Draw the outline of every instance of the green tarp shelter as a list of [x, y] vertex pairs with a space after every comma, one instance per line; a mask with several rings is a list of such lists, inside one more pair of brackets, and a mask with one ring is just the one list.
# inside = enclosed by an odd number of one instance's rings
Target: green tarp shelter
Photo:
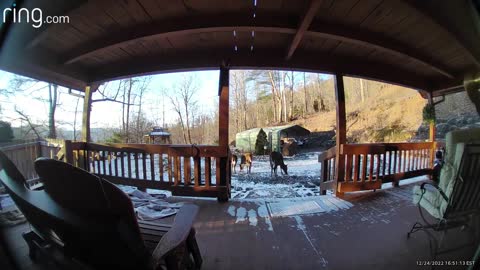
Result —
[[295, 138], [302, 137], [310, 135], [310, 131], [298, 125], [287, 125], [283, 126], [268, 127], [260, 128], [256, 128], [244, 131], [236, 134], [236, 148], [244, 152], [255, 152], [255, 144], [258, 136], [261, 129], [266, 133], [268, 139], [269, 145], [268, 149], [275, 151], [281, 152], [281, 139], [286, 138]]

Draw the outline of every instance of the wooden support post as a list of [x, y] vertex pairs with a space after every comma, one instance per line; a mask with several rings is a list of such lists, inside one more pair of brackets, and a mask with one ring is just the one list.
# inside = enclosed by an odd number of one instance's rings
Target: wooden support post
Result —
[[92, 87], [90, 86], [86, 86], [85, 89], [84, 104], [83, 108], [82, 121], [82, 141], [85, 142], [89, 142], [91, 141], [90, 130], [90, 117], [92, 101], [92, 93], [94, 90], [92, 92]]
[[[430, 151], [430, 163], [429, 165], [431, 169], [432, 167], [433, 169], [436, 150], [435, 138], [436, 134], [436, 124], [435, 122], [431, 122], [429, 125], [429, 141], [432, 142], [432, 148]], [[428, 104], [434, 106], [433, 98], [431, 93], [429, 93], [428, 96]]]
[[219, 146], [226, 148], [228, 147], [229, 123], [229, 69], [224, 67], [220, 68], [219, 91]]
[[[229, 123], [229, 69], [226, 67], [220, 67], [219, 92], [219, 145], [224, 153], [228, 156], [229, 150], [228, 152]], [[229, 158], [225, 156], [221, 158], [217, 164], [218, 176], [217, 185], [226, 186], [228, 181], [229, 181], [228, 177], [227, 170], [228, 165], [226, 161]], [[224, 201], [228, 200], [228, 193], [226, 194], [218, 194], [218, 201]]]
[[[82, 141], [87, 143], [91, 141], [90, 128], [90, 117], [92, 101], [92, 93], [97, 89], [90, 86], [86, 86], [85, 88], [84, 103], [82, 117]], [[86, 156], [86, 151], [78, 151], [78, 162], [79, 166], [88, 171], [89, 162], [87, 154]]]
[[345, 167], [345, 156], [341, 155], [342, 149], [342, 145], [346, 143], [346, 119], [345, 98], [343, 76], [340, 74], [335, 74], [334, 79], [335, 87], [336, 109], [336, 159], [336, 163], [335, 180], [336, 184], [334, 185], [335, 189], [335, 194], [339, 193], [338, 192], [338, 182], [344, 181]]
[[70, 163], [68, 164], [74, 165], [73, 158], [72, 141], [70, 140], [65, 140], [64, 144], [64, 148], [65, 162]]

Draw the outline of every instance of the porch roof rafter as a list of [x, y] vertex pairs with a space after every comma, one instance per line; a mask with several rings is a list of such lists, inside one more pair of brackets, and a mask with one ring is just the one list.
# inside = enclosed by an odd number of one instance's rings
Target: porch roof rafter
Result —
[[[314, 0], [279, 2], [234, 0], [226, 2], [221, 0], [197, 1], [190, 3], [164, 2], [160, 5], [154, 0], [125, 1], [120, 3], [112, 0], [61, 3], [45, 0], [41, 5], [44, 15], [70, 16], [69, 24], [44, 24], [39, 31], [27, 24], [11, 23], [2, 50], [0, 69], [81, 90], [91, 84], [129, 76], [190, 70], [217, 69], [227, 60], [232, 68], [252, 68], [293, 69], [363, 77], [398, 84], [429, 92], [435, 96], [442, 93], [461, 90], [464, 75], [480, 71], [480, 49], [474, 45], [480, 38], [475, 28], [471, 3], [464, 1], [441, 2], [429, 0], [422, 1], [398, 0], [373, 1], [360, 4], [355, 0], [338, 1]], [[30, 8], [36, 5], [34, 0], [24, 0], [24, 6]]]

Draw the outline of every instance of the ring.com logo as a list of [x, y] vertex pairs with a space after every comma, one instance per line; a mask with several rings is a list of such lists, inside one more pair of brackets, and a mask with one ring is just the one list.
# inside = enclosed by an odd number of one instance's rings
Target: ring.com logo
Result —
[[44, 18], [43, 11], [39, 8], [34, 8], [30, 10], [26, 8], [21, 8], [17, 9], [16, 3], [13, 3], [11, 8], [5, 8], [3, 11], [3, 24], [10, 20], [14, 23], [26, 23], [30, 24], [31, 22], [32, 27], [36, 28], [40, 28], [44, 24], [52, 24], [69, 23], [69, 16], [45, 16]]

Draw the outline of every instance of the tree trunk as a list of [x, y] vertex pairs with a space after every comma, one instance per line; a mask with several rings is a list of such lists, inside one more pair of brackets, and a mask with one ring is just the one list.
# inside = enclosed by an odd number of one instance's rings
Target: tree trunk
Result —
[[365, 101], [365, 94], [364, 90], [363, 79], [360, 79], [360, 88], [361, 100], [363, 104]]
[[73, 126], [73, 141], [76, 141], [76, 136], [77, 138], [76, 134], [77, 132], [76, 127], [77, 117], [79, 100], [80, 100], [78, 97], [77, 100], [75, 108], [75, 112]]
[[56, 139], [57, 135], [56, 136], [55, 119], [55, 113], [57, 104], [58, 86], [55, 84], [48, 83], [49, 93], [49, 132], [48, 137], [54, 139]]
[[290, 112], [289, 119], [292, 119], [294, 112], [294, 73], [295, 72], [291, 71], [291, 86], [290, 91], [291, 95], [290, 100]]
[[306, 74], [304, 71], [303, 76], [304, 93], [304, 115], [302, 116], [305, 116], [305, 114], [308, 114], [308, 109], [307, 96], [306, 79]]
[[129, 119], [130, 111], [131, 93], [133, 83], [131, 77], [129, 80], [129, 85], [127, 95], [127, 101], [126, 118], [126, 125], [125, 132], [126, 137], [125, 139], [127, 144], [129, 141], [129, 135], [130, 137], [129, 130]]
[[283, 75], [283, 84], [282, 99], [283, 121], [286, 122], [287, 122], [287, 112], [286, 95], [286, 77], [287, 73], [285, 72]]
[[272, 96], [273, 112], [274, 122], [278, 122], [277, 118], [277, 95], [276, 93], [277, 91], [275, 83], [273, 76], [272, 71], [268, 71], [269, 78], [271, 83]]
[[[126, 103], [126, 86], [124, 83], [123, 88], [122, 105], [122, 132], [125, 136], [126, 132], [126, 119], [125, 121], [126, 113], [126, 109], [125, 111]], [[121, 87], [122, 81], [120, 81], [119, 84], [119, 88]]]

